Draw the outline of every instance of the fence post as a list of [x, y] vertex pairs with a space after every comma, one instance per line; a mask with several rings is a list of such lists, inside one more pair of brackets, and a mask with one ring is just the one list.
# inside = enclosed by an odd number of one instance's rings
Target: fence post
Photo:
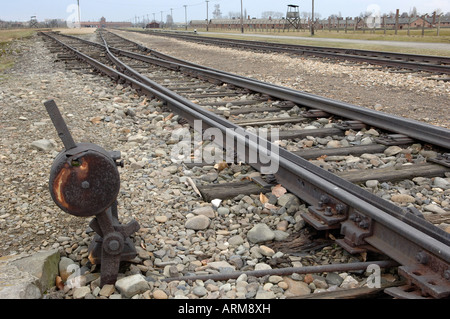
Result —
[[397, 35], [398, 31], [399, 15], [399, 9], [396, 9], [395, 24], [395, 35]]
[[438, 21], [437, 32], [437, 36], [441, 35], [440, 34], [440, 25], [442, 13], [438, 15]]

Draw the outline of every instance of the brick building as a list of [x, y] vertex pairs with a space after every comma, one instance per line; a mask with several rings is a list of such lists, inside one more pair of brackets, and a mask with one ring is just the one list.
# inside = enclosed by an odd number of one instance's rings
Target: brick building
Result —
[[99, 21], [93, 22], [87, 21], [89, 22], [81, 22], [81, 27], [104, 28], [117, 28], [132, 27], [132, 23], [130, 22], [108, 22], [107, 23], [106, 18], [102, 17]]

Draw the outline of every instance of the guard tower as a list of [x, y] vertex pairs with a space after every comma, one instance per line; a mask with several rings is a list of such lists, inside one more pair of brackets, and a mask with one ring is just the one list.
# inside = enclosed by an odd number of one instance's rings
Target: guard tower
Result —
[[100, 28], [106, 28], [106, 18], [104, 17], [103, 16], [100, 20]]
[[301, 23], [300, 25], [299, 7], [298, 5], [294, 5], [290, 4], [287, 10], [285, 22], [284, 29], [288, 29], [292, 27], [297, 30], [300, 29]]
[[38, 26], [38, 22], [36, 16], [31, 16], [30, 23], [30, 28], [37, 28]]

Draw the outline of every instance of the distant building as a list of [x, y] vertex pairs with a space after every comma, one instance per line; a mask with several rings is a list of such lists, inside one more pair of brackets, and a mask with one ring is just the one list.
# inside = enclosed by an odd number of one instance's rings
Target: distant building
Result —
[[437, 27], [439, 23], [441, 27], [450, 27], [450, 16], [448, 15], [444, 15], [446, 16], [441, 16], [440, 18], [435, 16], [426, 19], [426, 20], [435, 27]]
[[156, 28], [160, 28], [160, 24], [158, 22], [154, 21], [151, 22], [146, 25], [146, 28], [150, 28], [154, 29]]
[[349, 29], [361, 28], [365, 26], [365, 23], [363, 19], [355, 18], [357, 19], [349, 18], [347, 19], [335, 17], [330, 17], [327, 19], [319, 19], [314, 23], [315, 27], [315, 29], [320, 29], [318, 30], [325, 29], [345, 29], [346, 27]]
[[[408, 28], [408, 24], [411, 28], [419, 28], [423, 26], [428, 27], [428, 28], [432, 26], [431, 23], [421, 17], [415, 16], [417, 17], [403, 18], [399, 17], [398, 20], [398, 28], [400, 29], [404, 29]], [[385, 21], [387, 28], [394, 28], [396, 23], [396, 21], [395, 17], [387, 17]]]
[[101, 28], [121, 28], [132, 27], [132, 23], [130, 22], [107, 22], [105, 17], [101, 17], [100, 21], [94, 22], [89, 22], [91, 21], [85, 22], [81, 22], [81, 27]]

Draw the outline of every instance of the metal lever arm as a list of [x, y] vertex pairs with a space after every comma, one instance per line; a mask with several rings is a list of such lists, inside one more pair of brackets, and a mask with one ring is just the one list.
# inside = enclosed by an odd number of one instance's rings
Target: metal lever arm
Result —
[[76, 144], [72, 137], [64, 120], [54, 100], [49, 100], [44, 103], [45, 107], [57, 131], [58, 135], [62, 141], [66, 150], [68, 150], [76, 147]]

